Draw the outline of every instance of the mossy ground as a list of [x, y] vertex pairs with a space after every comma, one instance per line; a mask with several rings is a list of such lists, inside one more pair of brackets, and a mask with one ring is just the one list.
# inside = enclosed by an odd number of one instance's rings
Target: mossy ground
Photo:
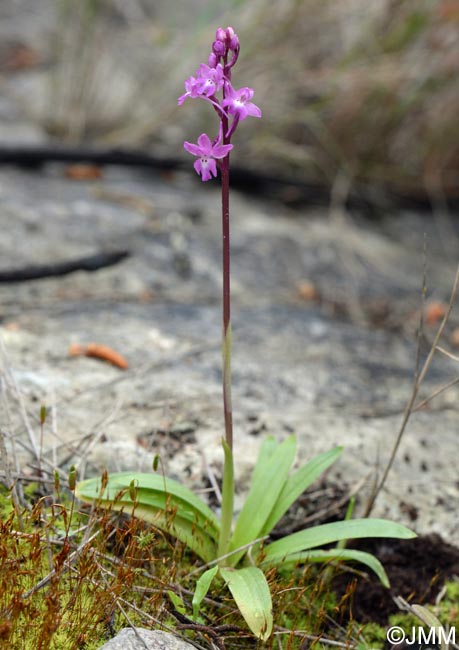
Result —
[[[256, 645], [226, 591], [217, 584], [202, 608], [198, 626], [192, 620], [191, 601], [197, 574], [188, 575], [200, 566], [195, 557], [171, 539], [137, 519], [81, 508], [68, 489], [43, 495], [43, 486], [34, 484], [25, 489], [27, 506], [19, 513], [13, 508], [10, 493], [3, 488], [0, 495], [0, 646], [23, 650], [92, 650], [98, 648], [119, 629], [131, 624], [149, 627], [162, 626], [193, 639], [203, 647], [211, 647], [212, 641], [222, 647], [250, 648]], [[350, 614], [352, 588], [339, 597], [330, 589], [329, 570], [303, 567], [292, 573], [271, 571], [268, 576], [275, 606], [275, 633], [264, 647], [301, 648], [306, 640], [323, 647], [320, 638], [325, 637], [355, 648], [382, 648], [385, 638], [385, 628], [374, 624], [359, 625]], [[447, 583], [443, 598], [435, 610], [443, 624], [452, 624], [459, 617], [459, 582]], [[409, 614], [393, 616], [388, 624], [410, 628], [417, 624]], [[176, 593], [185, 605], [181, 613], [175, 610], [168, 592]]]

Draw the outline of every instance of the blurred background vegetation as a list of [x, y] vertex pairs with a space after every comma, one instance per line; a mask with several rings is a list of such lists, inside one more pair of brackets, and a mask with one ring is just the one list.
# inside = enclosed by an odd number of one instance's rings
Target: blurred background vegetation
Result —
[[233, 79], [236, 86], [254, 86], [256, 103], [263, 109], [264, 118], [242, 126], [237, 133], [237, 165], [290, 178], [333, 186], [340, 177], [350, 184], [357, 181], [411, 195], [459, 197], [459, 0], [241, 0], [32, 0], [2, 0], [0, 11], [0, 90], [17, 104], [21, 114], [41, 125], [48, 136], [66, 142], [141, 148], [169, 157], [187, 156], [182, 149], [183, 137], [192, 140], [209, 127], [209, 108], [199, 101], [177, 108], [177, 98], [183, 91], [183, 82], [207, 57], [216, 26], [232, 24], [242, 41], [241, 56]]

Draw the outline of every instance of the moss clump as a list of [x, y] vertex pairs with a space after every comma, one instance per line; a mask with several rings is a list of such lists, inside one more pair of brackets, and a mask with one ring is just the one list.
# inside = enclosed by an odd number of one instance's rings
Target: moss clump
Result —
[[[192, 622], [192, 599], [197, 575], [190, 575], [199, 565], [197, 558], [183, 546], [154, 528], [127, 515], [79, 508], [69, 490], [43, 496], [43, 487], [35, 484], [25, 490], [31, 503], [20, 513], [14, 511], [8, 490], [0, 487], [0, 646], [24, 650], [95, 650], [127, 623], [126, 614], [134, 625], [154, 627], [163, 624], [176, 629], [180, 623], [181, 633], [205, 645], [214, 633], [214, 640], [221, 637], [226, 647], [253, 648], [253, 641], [240, 614], [226, 591], [215, 585], [199, 612], [201, 629]], [[347, 592], [340, 598], [330, 589], [329, 568], [313, 566], [298, 567], [294, 572], [270, 571], [267, 576], [275, 605], [274, 618], [276, 633], [263, 647], [276, 649], [280, 640], [282, 647], [292, 650], [315, 638], [314, 647], [321, 648], [319, 639], [325, 637], [348, 643], [350, 648], [378, 648], [384, 645], [386, 628], [373, 624], [361, 626], [348, 615], [353, 593]], [[454, 624], [459, 615], [459, 581], [447, 583], [443, 601], [433, 610], [444, 624]], [[419, 626], [419, 620], [401, 612], [391, 618], [388, 624], [399, 625], [409, 633], [413, 625]], [[167, 592], [177, 593], [185, 606], [179, 621]], [[225, 633], [218, 631], [223, 624]]]

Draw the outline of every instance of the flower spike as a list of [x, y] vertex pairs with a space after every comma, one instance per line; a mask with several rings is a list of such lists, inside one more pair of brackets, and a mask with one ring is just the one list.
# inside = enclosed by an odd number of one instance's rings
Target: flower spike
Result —
[[198, 157], [193, 166], [204, 182], [217, 176], [217, 161], [222, 160], [218, 165], [223, 169], [224, 161], [233, 147], [230, 142], [240, 122], [249, 116], [262, 117], [261, 109], [251, 101], [254, 94], [253, 88], [245, 87], [237, 90], [232, 87], [231, 80], [232, 69], [238, 59], [240, 48], [239, 38], [232, 27], [228, 25], [226, 29], [220, 27], [216, 30], [215, 39], [212, 44], [212, 49], [207, 62], [200, 65], [194, 76], [190, 76], [185, 82], [185, 93], [178, 98], [178, 104], [182, 105], [186, 99], [203, 99], [213, 105], [220, 121], [219, 134], [212, 144], [207, 134], [201, 134], [196, 145], [185, 140], [184, 147], [189, 153]]

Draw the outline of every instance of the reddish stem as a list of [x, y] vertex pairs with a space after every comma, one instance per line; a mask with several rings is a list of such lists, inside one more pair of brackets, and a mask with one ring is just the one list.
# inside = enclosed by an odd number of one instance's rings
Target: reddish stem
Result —
[[[233, 444], [232, 408], [231, 391], [231, 316], [230, 293], [230, 226], [229, 203], [229, 153], [221, 162], [222, 202], [222, 252], [223, 274], [223, 343], [222, 347], [223, 361], [223, 396], [225, 431], [225, 439], [231, 451]], [[229, 144], [228, 129], [228, 118], [222, 115], [223, 144]]]

